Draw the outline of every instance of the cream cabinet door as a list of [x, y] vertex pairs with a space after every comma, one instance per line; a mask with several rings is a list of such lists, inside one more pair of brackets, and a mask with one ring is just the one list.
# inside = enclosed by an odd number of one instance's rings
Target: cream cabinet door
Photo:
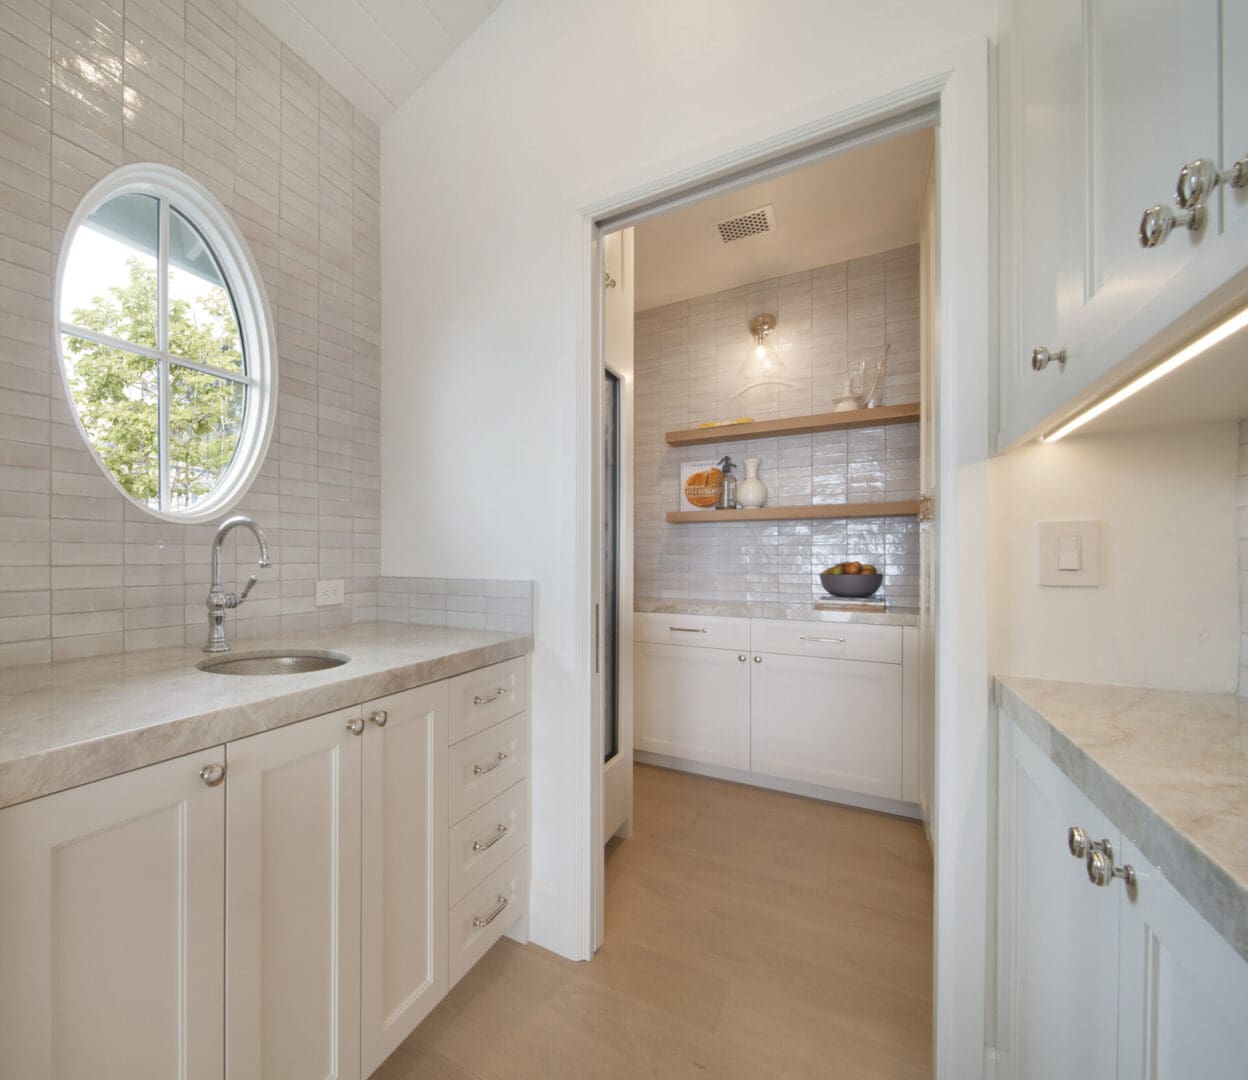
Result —
[[639, 642], [634, 647], [634, 716], [636, 749], [702, 763], [744, 770], [750, 768], [750, 655], [742, 651]]
[[756, 654], [752, 663], [751, 770], [756, 773], [897, 800], [902, 799], [902, 666], [898, 664], [837, 660], [775, 654]]
[[1068, 829], [1078, 825], [1094, 840], [1109, 839], [1117, 849], [1120, 837], [1106, 819], [1028, 738], [1006, 721], [1000, 766], [998, 1034], [998, 1071], [1003, 1080], [1053, 1080], [1060, 1077], [1115, 1077], [1116, 1067], [1119, 908], [1114, 890], [1091, 885], [1083, 861], [1070, 855]]
[[363, 740], [351, 727], [363, 724], [359, 706], [299, 722], [228, 745], [226, 998], [227, 1006], [226, 1074], [232, 1080], [354, 1080], [360, 1076], [360, 1014], [361, 752]]
[[90, 1078], [94, 1080], [219, 1080], [223, 1073], [224, 989], [225, 786], [205, 784], [199, 769], [225, 762], [220, 746], [0, 811], [0, 1076], [8, 1078]]
[[1121, 951], [1119, 967], [1119, 1078], [1158, 1080], [1187, 1080], [1198, 1077], [1242, 1077], [1248, 1074], [1248, 961], [1239, 955], [1179, 894], [1131, 843], [1124, 842], [1115, 862], [1135, 867], [1138, 883], [1133, 890], [1116, 880], [1102, 892], [1114, 892], [1121, 911]]
[[[1222, 6], [1222, 91], [1223, 159], [1220, 163], [1223, 168], [1230, 168], [1232, 164], [1248, 155], [1248, 65], [1242, 61], [1248, 53], [1248, 4], [1241, 2], [1225, 2]], [[1237, 231], [1241, 236], [1248, 227], [1248, 185], [1237, 189], [1227, 186], [1222, 189], [1224, 227], [1226, 231]]]
[[370, 1075], [443, 997], [448, 989], [448, 683], [440, 682], [383, 698], [364, 706], [362, 876], [362, 1017], [363, 1075]]

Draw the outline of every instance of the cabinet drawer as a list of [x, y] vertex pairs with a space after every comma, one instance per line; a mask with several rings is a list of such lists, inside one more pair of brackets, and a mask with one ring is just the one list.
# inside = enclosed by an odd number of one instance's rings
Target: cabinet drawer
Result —
[[902, 627], [818, 622], [802, 622], [782, 620], [752, 620], [751, 651], [758, 653], [771, 653], [814, 656], [841, 659], [895, 663], [900, 664], [902, 660]]
[[694, 616], [665, 613], [636, 613], [634, 621], [634, 640], [643, 642], [703, 647], [745, 650], [749, 648], [750, 634], [750, 619], [712, 616]]
[[450, 750], [450, 821], [455, 824], [526, 776], [525, 750], [525, 735], [527, 715], [522, 713], [453, 745]]
[[528, 895], [526, 851], [520, 850], [450, 909], [450, 982], [452, 986], [480, 959], [493, 943], [526, 912]]
[[449, 729], [450, 743], [454, 744], [525, 710], [527, 703], [526, 668], [525, 658], [521, 657], [457, 676], [449, 680], [450, 706]]
[[522, 780], [468, 816], [450, 829], [450, 900], [453, 905], [525, 845], [527, 809], [527, 784]]

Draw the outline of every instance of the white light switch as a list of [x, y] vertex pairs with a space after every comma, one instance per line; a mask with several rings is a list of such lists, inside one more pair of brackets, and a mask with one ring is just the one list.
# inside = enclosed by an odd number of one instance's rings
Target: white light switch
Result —
[[1078, 521], [1074, 522], [1040, 522], [1038, 526], [1039, 584], [1045, 586], [1095, 587], [1099, 585], [1099, 553], [1100, 523], [1096, 521]]

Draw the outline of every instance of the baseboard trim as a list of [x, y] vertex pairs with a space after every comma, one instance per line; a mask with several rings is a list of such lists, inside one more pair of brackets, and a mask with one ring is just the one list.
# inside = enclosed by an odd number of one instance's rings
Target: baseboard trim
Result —
[[634, 761], [713, 778], [870, 810], [915, 820], [922, 820], [919, 805], [891, 799], [843, 791], [812, 784], [761, 775], [746, 771], [724, 767], [643, 751], [634, 751]]

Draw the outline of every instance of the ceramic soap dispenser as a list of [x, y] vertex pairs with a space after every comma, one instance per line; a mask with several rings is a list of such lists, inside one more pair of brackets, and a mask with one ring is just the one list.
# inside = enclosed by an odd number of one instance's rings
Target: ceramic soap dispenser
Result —
[[737, 485], [737, 503], [743, 508], [752, 509], [765, 507], [768, 495], [767, 489], [763, 481], [759, 479], [758, 474], [760, 459], [756, 458], [744, 458], [745, 478]]

